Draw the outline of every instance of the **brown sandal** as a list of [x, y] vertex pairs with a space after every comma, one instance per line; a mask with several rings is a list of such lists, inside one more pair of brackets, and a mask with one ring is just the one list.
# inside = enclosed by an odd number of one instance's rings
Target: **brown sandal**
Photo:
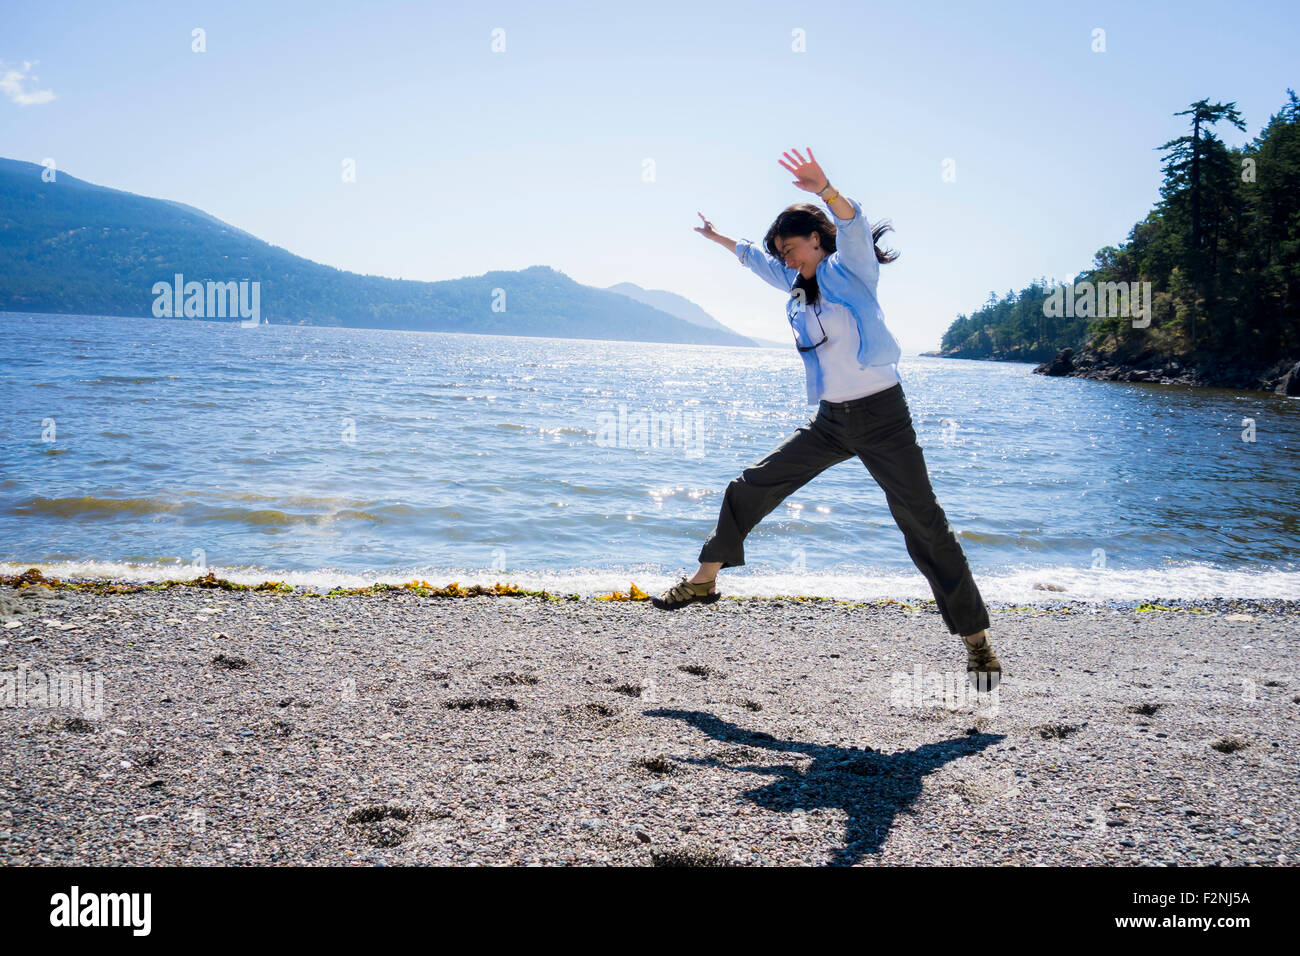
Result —
[[[962, 640], [967, 649], [968, 657], [967, 667], [968, 677], [972, 683], [981, 685], [986, 689], [991, 690], [999, 684], [1001, 679], [1001, 665], [992, 648], [986, 631], [980, 631], [983, 638], [978, 644], [973, 644], [963, 635]], [[979, 635], [969, 635], [974, 637]]]
[[714, 584], [716, 579], [696, 584], [689, 581], [687, 577], [683, 577], [678, 583], [658, 597], [652, 597], [651, 602], [655, 607], [665, 610], [675, 610], [693, 603], [712, 604], [722, 596], [715, 590], [709, 590]]

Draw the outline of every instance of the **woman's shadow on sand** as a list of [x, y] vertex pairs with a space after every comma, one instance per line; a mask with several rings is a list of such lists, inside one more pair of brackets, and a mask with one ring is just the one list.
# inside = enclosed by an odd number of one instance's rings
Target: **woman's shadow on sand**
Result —
[[893, 754], [883, 754], [868, 748], [858, 749], [781, 740], [766, 733], [746, 730], [706, 712], [660, 709], [645, 711], [645, 716], [678, 719], [721, 741], [752, 748], [811, 756], [813, 762], [803, 773], [791, 765], [735, 764], [712, 758], [675, 758], [682, 762], [774, 776], [779, 779], [741, 795], [755, 804], [777, 812], [827, 808], [841, 809], [847, 814], [844, 841], [827, 865], [845, 866], [854, 864], [868, 854], [879, 852], [898, 813], [907, 811], [920, 793], [923, 776], [953, 760], [975, 754], [1006, 738], [1000, 734], [972, 733]]

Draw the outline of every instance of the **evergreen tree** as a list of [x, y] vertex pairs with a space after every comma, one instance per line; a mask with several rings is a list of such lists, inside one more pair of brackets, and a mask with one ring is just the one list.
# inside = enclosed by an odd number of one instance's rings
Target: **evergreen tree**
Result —
[[1246, 129], [1233, 103], [1195, 102], [1175, 116], [1190, 116], [1190, 133], [1156, 148], [1165, 152], [1160, 203], [1131, 229], [1124, 243], [1097, 251], [1092, 269], [1080, 274], [1075, 281], [1152, 283], [1152, 314], [1149, 326], [1135, 329], [1131, 315], [1101, 315], [1089, 318], [1048, 315], [1043, 307], [1053, 287], [1037, 280], [1019, 293], [991, 299], [974, 315], [959, 315], [943, 336], [941, 350], [969, 357], [1021, 358], [1042, 362], [1064, 347], [1097, 349], [1103, 353], [1130, 354], [1150, 351], [1174, 357], [1230, 361], [1263, 366], [1300, 355], [1300, 102], [1290, 88], [1287, 102], [1251, 142], [1239, 149], [1228, 148], [1212, 130], [1221, 121]]

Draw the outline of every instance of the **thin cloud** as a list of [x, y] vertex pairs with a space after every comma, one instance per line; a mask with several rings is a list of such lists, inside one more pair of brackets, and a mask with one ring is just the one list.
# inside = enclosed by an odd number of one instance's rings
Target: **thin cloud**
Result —
[[21, 69], [5, 68], [0, 62], [0, 91], [13, 102], [21, 106], [48, 103], [56, 97], [52, 90], [27, 89], [28, 82], [35, 84], [38, 79], [35, 75], [28, 75], [33, 64], [29, 61], [23, 61]]

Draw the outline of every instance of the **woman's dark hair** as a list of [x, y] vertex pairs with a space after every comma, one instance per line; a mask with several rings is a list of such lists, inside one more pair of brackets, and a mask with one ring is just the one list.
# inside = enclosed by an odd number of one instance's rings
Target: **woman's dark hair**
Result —
[[[815, 232], [819, 235], [821, 247], [828, 256], [836, 250], [836, 226], [820, 207], [811, 203], [797, 203], [789, 206], [779, 214], [766, 233], [763, 244], [769, 254], [784, 261], [775, 244], [776, 238], [806, 237]], [[803, 289], [806, 305], [815, 305], [820, 298], [816, 277], [804, 278], [801, 273], [794, 285], [794, 289]], [[893, 230], [888, 220], [883, 220], [871, 227], [873, 245], [885, 232]], [[875, 251], [878, 262], [889, 263], [898, 258], [899, 254], [893, 250], [883, 251], [877, 246]]]

